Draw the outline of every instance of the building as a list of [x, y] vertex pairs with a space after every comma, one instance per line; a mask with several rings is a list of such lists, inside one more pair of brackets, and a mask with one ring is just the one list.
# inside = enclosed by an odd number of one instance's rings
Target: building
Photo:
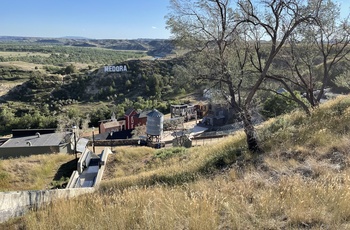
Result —
[[119, 119], [117, 120], [114, 113], [113, 113], [111, 117], [111, 119], [99, 121], [99, 132], [100, 134], [105, 133], [116, 132], [121, 131], [126, 129], [126, 122], [124, 118]]
[[186, 104], [183, 104], [179, 105], [172, 105], [170, 106], [171, 118], [182, 117], [184, 117], [185, 121], [191, 120], [192, 119], [196, 119], [197, 117], [196, 107], [193, 105]]
[[99, 121], [99, 135], [96, 136], [96, 139], [102, 140], [109, 139], [124, 139], [131, 138], [132, 134], [132, 130], [134, 130], [136, 126], [146, 125], [147, 119], [147, 114], [151, 111], [143, 111], [139, 112], [132, 108], [126, 111], [123, 118], [116, 119], [113, 112], [111, 119]]
[[72, 138], [73, 136], [72, 132], [56, 132], [52, 129], [33, 129], [31, 130], [13, 130], [13, 137], [9, 139], [2, 143], [0, 147], [0, 158], [12, 158], [37, 154], [62, 153], [74, 153], [74, 148], [71, 143]]
[[211, 109], [211, 105], [207, 102], [199, 101], [201, 102], [198, 102], [195, 106], [195, 108], [197, 112], [197, 116], [198, 118], [202, 118], [208, 115], [208, 113]]
[[217, 104], [214, 104], [210, 105], [210, 108], [206, 115], [203, 118], [201, 122], [206, 125], [211, 126], [221, 126], [227, 124], [232, 115], [231, 116], [232, 112], [230, 112], [230, 109], [225, 106]]
[[139, 112], [132, 108], [125, 112], [124, 119], [125, 117], [126, 128], [127, 130], [131, 130], [135, 129], [136, 126], [146, 125], [147, 119], [147, 114], [151, 111], [143, 111]]

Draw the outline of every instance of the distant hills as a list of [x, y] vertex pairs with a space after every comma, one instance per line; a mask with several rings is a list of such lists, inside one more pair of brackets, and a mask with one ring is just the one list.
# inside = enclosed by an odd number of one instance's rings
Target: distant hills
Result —
[[173, 53], [175, 48], [171, 40], [165, 39], [113, 39], [92, 39], [81, 37], [74, 36], [70, 36], [59, 38], [51, 38], [31, 37], [9, 36], [0, 36], [0, 42], [23, 42], [29, 44], [41, 44], [64, 45], [69, 46], [88, 47], [92, 47], [109, 49], [116, 50], [133, 50], [147, 52], [151, 56], [164, 57], [168, 55]]

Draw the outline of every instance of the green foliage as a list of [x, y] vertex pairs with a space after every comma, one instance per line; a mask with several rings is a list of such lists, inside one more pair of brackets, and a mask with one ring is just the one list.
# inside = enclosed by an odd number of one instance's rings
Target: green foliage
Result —
[[21, 110], [17, 108], [13, 108], [4, 105], [0, 107], [0, 134], [9, 134], [12, 129], [39, 128], [56, 128], [56, 117], [49, 114], [44, 113], [45, 111], [44, 105], [41, 113], [39, 109], [35, 109]]
[[68, 183], [70, 178], [68, 177], [62, 177], [58, 180], [54, 181], [52, 181], [50, 185], [51, 187], [51, 189], [58, 189], [65, 188]]
[[283, 147], [287, 149], [296, 146], [312, 147], [316, 146], [321, 147], [331, 146], [340, 141], [341, 141], [340, 136], [350, 132], [350, 115], [350, 99], [347, 97], [338, 97], [338, 98], [323, 105], [312, 111], [311, 116], [308, 116], [302, 112], [298, 111], [273, 119], [269, 125], [265, 125], [263, 129], [260, 130], [259, 136], [266, 150]]
[[[50, 46], [46, 46], [45, 44], [37, 44], [33, 43], [29, 44], [12, 42], [13, 43], [0, 43], [0, 51], [21, 52], [25, 52], [32, 53], [32, 55], [27, 55], [17, 56], [17, 55], [5, 57], [1, 57], [0, 61], [3, 62], [16, 61], [20, 61], [38, 64], [51, 65], [62, 65], [65, 63], [72, 62], [101, 64], [112, 63], [118, 62], [126, 60], [130, 58], [139, 58], [145, 55], [145, 54], [141, 52], [131, 51], [119, 51], [104, 49], [88, 47], [84, 47], [66, 46], [58, 44], [50, 44]], [[48, 56], [44, 56], [41, 54], [51, 54]]]
[[[12, 128], [45, 128], [57, 126], [57, 117], [64, 113], [70, 117], [76, 117], [79, 107], [67, 108], [71, 105], [76, 105], [80, 103], [100, 101], [109, 105], [103, 108], [99, 112], [97, 108], [90, 108], [83, 114], [90, 114], [91, 120], [90, 125], [97, 126], [100, 120], [109, 119], [113, 111], [118, 117], [122, 117], [127, 109], [132, 108], [139, 110], [147, 110], [155, 108], [164, 113], [168, 113], [171, 101], [178, 92], [178, 87], [174, 78], [171, 74], [173, 66], [179, 60], [159, 60], [155, 61], [137, 60], [131, 60], [126, 63], [129, 71], [125, 73], [108, 73], [104, 74], [97, 70], [91, 71], [77, 69], [75, 64], [66, 65], [75, 61], [78, 56], [84, 57], [91, 52], [97, 52], [100, 49], [76, 47], [67, 47], [59, 45], [45, 46], [41, 44], [25, 45], [0, 43], [0, 51], [19, 52], [38, 52], [31, 55], [11, 55], [6, 57], [4, 61], [15, 60], [19, 60], [44, 64], [43, 70], [37, 66], [38, 71], [23, 71], [15, 67], [0, 68], [0, 78], [7, 80], [26, 79], [24, 83], [15, 87], [5, 96], [7, 101], [25, 102], [27, 106], [14, 106], [4, 113], [4, 122], [0, 121], [0, 130], [4, 133], [9, 133]], [[117, 58], [112, 61], [104, 59], [102, 64], [111, 63], [121, 63]], [[1, 107], [6, 110], [7, 106]], [[33, 111], [38, 111], [38, 114]]]
[[65, 68], [64, 73], [67, 74], [71, 74], [76, 72], [77, 71], [75, 66], [71, 64], [72, 65], [69, 65]]
[[158, 158], [163, 159], [167, 159], [176, 156], [182, 156], [187, 154], [188, 153], [188, 149], [181, 147], [175, 147], [177, 148], [173, 148], [157, 150], [155, 153], [155, 157]]
[[[275, 94], [267, 98], [263, 104], [263, 107], [261, 111], [262, 115], [263, 115], [268, 118], [274, 117], [291, 112], [292, 111], [297, 108], [298, 108], [298, 103], [293, 100], [288, 92], [285, 92], [281, 94]], [[300, 100], [303, 100], [300, 94], [299, 93], [295, 93]]]

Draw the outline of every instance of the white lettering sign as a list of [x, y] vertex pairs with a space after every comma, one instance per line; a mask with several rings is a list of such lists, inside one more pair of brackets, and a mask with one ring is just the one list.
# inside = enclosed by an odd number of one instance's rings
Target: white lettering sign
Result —
[[107, 72], [126, 72], [127, 70], [127, 66], [125, 65], [120, 65], [116, 66], [104, 66], [104, 71]]

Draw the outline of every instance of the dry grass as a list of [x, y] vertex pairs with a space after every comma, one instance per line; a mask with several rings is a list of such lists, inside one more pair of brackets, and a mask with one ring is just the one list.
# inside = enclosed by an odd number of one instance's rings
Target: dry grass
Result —
[[20, 61], [12, 61], [10, 62], [1, 62], [0, 65], [2, 67], [14, 67], [21, 70], [27, 71], [31, 71], [35, 70], [35, 67], [39, 67], [37, 68], [42, 69], [44, 65]]
[[0, 51], [0, 56], [5, 57], [14, 57], [31, 56], [39, 56], [48, 57], [51, 55], [49, 54], [37, 52], [22, 52], [12, 51], [14, 52], [8, 51]]
[[37, 190], [50, 188], [52, 187], [51, 182], [52, 182], [57, 171], [62, 164], [74, 159], [74, 156], [66, 154], [51, 154], [47, 155], [35, 155], [27, 157], [0, 160], [0, 191], [25, 190]]
[[158, 185], [151, 187], [137, 187], [88, 195], [77, 199], [58, 202], [38, 212], [33, 212], [23, 218], [20, 222], [28, 229], [50, 229], [53, 225], [57, 229], [203, 229], [299, 229], [303, 228], [312, 229], [347, 229], [350, 212], [347, 201], [350, 197], [350, 177], [343, 175], [334, 176], [333, 174], [325, 175], [315, 180], [309, 180], [297, 175], [283, 177], [276, 181], [270, 180], [263, 174], [255, 172], [246, 173], [243, 178], [237, 178], [234, 172], [229, 171], [226, 175], [217, 176], [209, 180], [205, 178], [199, 178], [196, 182], [175, 186]]
[[350, 98], [343, 97], [322, 106], [313, 112], [311, 117], [307, 117], [301, 113], [297, 112], [269, 121], [258, 130], [266, 151], [264, 155], [253, 155], [246, 151], [243, 133], [223, 139], [216, 145], [197, 147], [182, 151], [171, 149], [161, 151], [144, 148], [130, 148], [118, 149], [107, 166], [111, 166], [113, 161], [116, 166], [110, 173], [98, 192], [74, 199], [57, 202], [2, 226], [19, 227], [26, 229], [49, 229], [53, 227], [57, 229], [238, 229], [350, 229], [350, 207], [348, 203], [350, 196], [350, 139], [348, 131]]

